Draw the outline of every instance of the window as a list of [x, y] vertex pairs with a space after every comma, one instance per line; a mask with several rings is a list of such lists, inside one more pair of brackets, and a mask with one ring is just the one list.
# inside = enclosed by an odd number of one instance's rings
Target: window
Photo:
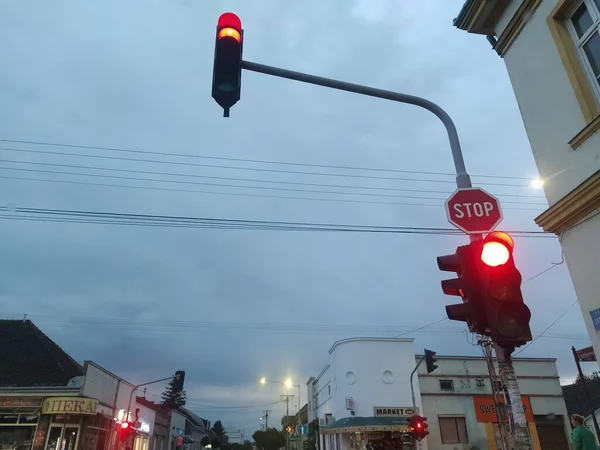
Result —
[[449, 444], [468, 443], [468, 438], [465, 417], [439, 417], [439, 421], [442, 444]]
[[451, 380], [439, 380], [439, 382], [440, 390], [445, 391], [454, 391], [453, 381]]
[[592, 82], [593, 88], [600, 99], [600, 0], [582, 0], [572, 13], [567, 21], [567, 25], [575, 42], [579, 57], [582, 62], [585, 69]]

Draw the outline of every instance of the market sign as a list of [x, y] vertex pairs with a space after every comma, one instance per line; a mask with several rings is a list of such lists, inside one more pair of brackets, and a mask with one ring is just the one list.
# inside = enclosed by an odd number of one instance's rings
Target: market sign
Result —
[[99, 400], [97, 399], [81, 397], [56, 397], [52, 398], [45, 398], [42, 408], [41, 414], [73, 414], [96, 415]]
[[410, 417], [414, 416], [417, 412], [416, 408], [410, 407], [391, 407], [375, 406], [373, 409], [373, 415], [376, 417]]

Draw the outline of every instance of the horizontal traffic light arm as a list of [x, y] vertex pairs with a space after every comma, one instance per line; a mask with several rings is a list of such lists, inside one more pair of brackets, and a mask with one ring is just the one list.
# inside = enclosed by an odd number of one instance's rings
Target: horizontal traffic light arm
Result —
[[242, 60], [241, 67], [246, 70], [324, 87], [392, 101], [417, 106], [429, 111], [439, 118], [446, 129], [456, 172], [456, 183], [458, 188], [467, 188], [472, 187], [470, 177], [467, 172], [456, 126], [446, 111], [434, 102], [420, 97], [366, 86], [289, 70], [277, 67]]

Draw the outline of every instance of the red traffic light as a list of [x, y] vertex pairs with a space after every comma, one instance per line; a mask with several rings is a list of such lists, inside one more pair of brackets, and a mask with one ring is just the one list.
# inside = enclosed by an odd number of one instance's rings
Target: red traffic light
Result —
[[495, 267], [503, 265], [507, 263], [511, 257], [514, 246], [514, 242], [512, 238], [509, 234], [502, 232], [492, 232], [484, 240], [481, 255], [481, 261], [488, 266]]
[[237, 30], [241, 30], [242, 28], [241, 21], [239, 17], [235, 14], [230, 12], [226, 12], [221, 15], [218, 20], [217, 26], [219, 29], [227, 27], [231, 27]]
[[129, 427], [129, 423], [127, 422], [122, 422], [121, 424], [121, 428], [124, 429], [130, 428]]
[[238, 16], [232, 13], [228, 12], [223, 14], [219, 17], [217, 26], [218, 30], [217, 37], [218, 40], [228, 37], [235, 39], [240, 44], [242, 40], [242, 36], [241, 31], [242, 30], [241, 21]]

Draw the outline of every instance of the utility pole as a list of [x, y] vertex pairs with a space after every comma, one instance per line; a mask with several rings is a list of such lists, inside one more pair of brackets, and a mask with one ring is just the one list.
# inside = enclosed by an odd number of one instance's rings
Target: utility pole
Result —
[[515, 448], [514, 440], [510, 431], [510, 427], [505, 404], [501, 405], [499, 402], [500, 397], [504, 398], [504, 389], [501, 390], [502, 382], [501, 378], [497, 375], [494, 363], [494, 359], [492, 351], [492, 343], [490, 339], [486, 338], [479, 339], [479, 345], [481, 345], [487, 363], [489, 376], [495, 411], [496, 411], [497, 421], [503, 448], [509, 450]]
[[494, 347], [498, 363], [501, 381], [506, 391], [506, 407], [508, 414], [511, 419], [512, 431], [514, 437], [515, 445], [516, 450], [533, 450], [525, 416], [520, 392], [516, 376], [512, 362], [511, 355], [514, 349], [505, 349], [494, 343]]
[[290, 433], [288, 432], [287, 428], [289, 425], [289, 405], [290, 399], [294, 399], [294, 395], [288, 394], [284, 394], [280, 395], [280, 400], [286, 403], [286, 411], [285, 422], [286, 444], [286, 450], [290, 450], [290, 444], [289, 437]]
[[265, 431], [268, 430], [268, 421], [269, 413], [272, 411], [270, 410], [266, 410], [263, 412], [265, 412], [264, 416], [265, 420]]

